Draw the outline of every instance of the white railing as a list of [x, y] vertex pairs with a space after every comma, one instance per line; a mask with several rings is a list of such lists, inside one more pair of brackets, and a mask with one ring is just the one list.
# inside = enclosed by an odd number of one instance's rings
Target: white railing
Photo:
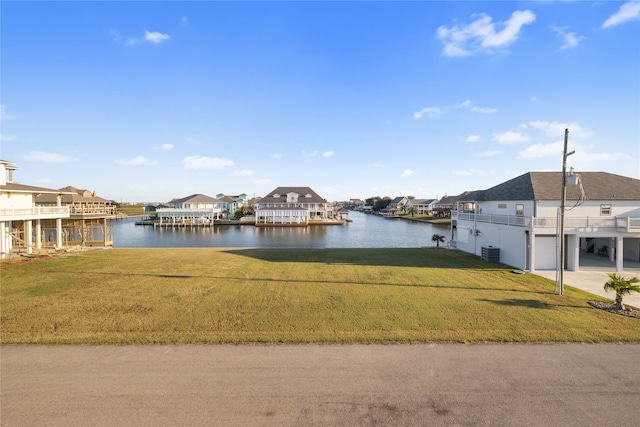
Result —
[[458, 220], [474, 222], [478, 222], [516, 226], [530, 226], [532, 218], [531, 217], [517, 216], [493, 214], [479, 214], [464, 212], [458, 212], [452, 211], [451, 216], [452, 220]]
[[[488, 214], [478, 214], [453, 211], [451, 220], [509, 225], [512, 226], [532, 226], [535, 228], [541, 228], [556, 229], [558, 224], [558, 217], [537, 217], [539, 218], [516, 216]], [[577, 218], [569, 217], [565, 217], [565, 229], [587, 229], [591, 230], [598, 229], [613, 229], [618, 231], [635, 232], [640, 232], [640, 218], [618, 217], [583, 217]]]
[[197, 217], [202, 217], [221, 214], [223, 212], [222, 208], [187, 208], [183, 209], [179, 208], [160, 208], [155, 211], [157, 216], [165, 218], [166, 217], [176, 217], [180, 218]]
[[0, 209], [0, 217], [6, 220], [24, 220], [39, 219], [56, 218], [69, 217], [69, 206], [36, 206], [29, 208], [18, 208]]
[[[618, 217], [609, 218], [593, 217], [570, 218], [565, 217], [565, 229], [581, 229], [586, 230], [603, 229], [607, 229], [630, 232], [640, 232], [640, 218]], [[534, 227], [541, 228], [557, 228], [558, 218], [553, 217], [534, 218]]]
[[94, 215], [98, 214], [103, 215], [115, 215], [116, 211], [116, 206], [103, 206], [95, 205], [97, 206], [85, 205], [79, 206], [71, 206], [71, 214]]

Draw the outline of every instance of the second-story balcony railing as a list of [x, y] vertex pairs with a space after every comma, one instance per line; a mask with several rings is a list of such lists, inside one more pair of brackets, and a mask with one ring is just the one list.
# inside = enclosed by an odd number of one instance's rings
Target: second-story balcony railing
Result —
[[86, 205], [77, 205], [71, 206], [71, 215], [101, 215], [112, 216], [116, 214], [116, 206], [106, 205]]
[[[558, 226], [559, 217], [539, 217], [535, 218], [531, 217], [488, 214], [477, 214], [465, 212], [454, 212], [452, 214], [452, 220], [485, 223], [500, 224], [512, 226], [521, 226], [532, 227], [536, 229], [551, 229], [555, 230]], [[587, 231], [606, 230], [614, 230], [624, 232], [640, 232], [640, 218], [620, 217], [565, 217], [565, 230], [583, 230]]]
[[70, 213], [68, 206], [35, 206], [30, 208], [6, 208], [0, 209], [0, 216], [3, 220], [12, 221], [26, 220], [47, 219], [68, 218]]
[[530, 217], [505, 215], [491, 214], [478, 214], [466, 212], [460, 212], [452, 211], [451, 216], [452, 220], [468, 221], [475, 222], [475, 221], [479, 222], [517, 226], [530, 226], [532, 218]]

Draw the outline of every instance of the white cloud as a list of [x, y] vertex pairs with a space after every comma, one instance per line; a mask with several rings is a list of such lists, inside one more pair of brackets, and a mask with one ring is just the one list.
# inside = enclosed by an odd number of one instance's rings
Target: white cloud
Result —
[[523, 150], [519, 152], [518, 159], [525, 159], [540, 158], [555, 155], [562, 157], [564, 146], [563, 140], [547, 144], [537, 143], [539, 144], [534, 144]]
[[607, 28], [613, 26], [632, 20], [640, 18], [640, 0], [632, 0], [620, 6], [619, 10], [608, 18], [602, 25], [602, 28]]
[[109, 33], [109, 34], [113, 41], [118, 42], [120, 42], [122, 38], [118, 31], [114, 29], [111, 29]]
[[172, 144], [162, 144], [164, 145], [152, 147], [155, 150], [163, 150], [167, 151], [172, 150], [175, 146]]
[[576, 164], [584, 164], [585, 166], [580, 167], [585, 167], [586, 165], [590, 165], [594, 163], [608, 161], [617, 161], [622, 159], [626, 159], [632, 157], [627, 154], [623, 153], [610, 153], [606, 152], [596, 153], [591, 153], [582, 151], [576, 151], [574, 160]]
[[[583, 144], [572, 142], [569, 148], [576, 153], [569, 157], [571, 164], [578, 167], [585, 168], [597, 162], [610, 161], [614, 161], [631, 157], [624, 153], [610, 153], [606, 152], [596, 153], [591, 151], [596, 147], [592, 144]], [[555, 156], [561, 161], [564, 148], [564, 141], [560, 140], [555, 142], [547, 144], [534, 144], [524, 150], [519, 152], [518, 159], [529, 159]]]
[[469, 135], [466, 139], [465, 141], [468, 142], [479, 142], [480, 140], [480, 136], [478, 135]]
[[5, 104], [0, 104], [0, 120], [7, 120], [12, 119], [15, 117], [14, 116], [7, 113], [7, 108]]
[[317, 155], [317, 151], [315, 150], [311, 152], [306, 152], [304, 149], [301, 153], [302, 156], [306, 158], [310, 158], [318, 156]]
[[465, 107], [471, 105], [472, 101], [470, 100], [466, 100], [460, 104], [456, 105], [457, 108], [460, 108]]
[[205, 169], [214, 170], [220, 170], [226, 167], [235, 165], [232, 160], [221, 158], [195, 155], [193, 156], [188, 156], [182, 160], [183, 167], [186, 169], [193, 170]]
[[567, 32], [566, 28], [556, 27], [551, 27], [551, 30], [555, 32], [559, 38], [563, 41], [563, 45], [560, 48], [560, 50], [563, 50], [571, 48], [576, 47], [579, 43], [585, 37], [579, 36], [573, 32]]
[[499, 150], [487, 150], [487, 151], [475, 155], [475, 157], [489, 157], [497, 155], [501, 153], [501, 151]]
[[476, 169], [470, 168], [472, 169], [462, 170], [456, 170], [452, 171], [453, 174], [458, 175], [484, 175], [485, 172], [482, 170]]
[[155, 44], [158, 44], [166, 40], [170, 39], [170, 35], [158, 32], [153, 32], [145, 31], [145, 40]]
[[181, 22], [183, 25], [187, 25], [189, 22], [189, 17], [186, 16], [182, 16], [181, 21]]
[[271, 182], [271, 179], [265, 178], [261, 178], [263, 179], [259, 179], [253, 182], [256, 184], [263, 185], [263, 184], [267, 184]]
[[536, 121], [530, 121], [527, 125], [523, 125], [524, 128], [531, 127], [543, 132], [547, 137], [555, 137], [564, 136], [565, 129], [569, 129], [570, 135], [579, 138], [589, 138], [593, 133], [584, 129], [577, 123], [564, 123], [558, 122]]
[[109, 33], [110, 36], [113, 41], [119, 43], [124, 42], [125, 45], [130, 46], [134, 46], [142, 42], [147, 42], [155, 44], [160, 44], [166, 40], [170, 39], [170, 35], [159, 32], [155, 32], [145, 31], [144, 37], [136, 38], [124, 38], [116, 29], [111, 29]]
[[473, 107], [472, 107], [471, 111], [475, 112], [486, 113], [494, 113], [498, 110], [495, 108], [484, 108], [475, 106]]
[[273, 153], [272, 156], [272, 158], [277, 159], [281, 159], [282, 157], [283, 156], [279, 153]]
[[492, 139], [494, 141], [505, 144], [510, 144], [521, 143], [529, 141], [530, 139], [529, 137], [519, 132], [508, 131], [501, 133], [494, 133]]
[[534, 22], [536, 18], [534, 13], [529, 10], [522, 11], [514, 11], [509, 20], [499, 25], [502, 29], [496, 32], [496, 25], [492, 22], [492, 18], [484, 14], [480, 14], [479, 18], [473, 22], [465, 26], [460, 27], [456, 25], [452, 27], [440, 26], [436, 33], [438, 38], [445, 43], [444, 52], [445, 56], [467, 56], [480, 51], [490, 51], [495, 48], [500, 48], [508, 46], [512, 44], [516, 41], [523, 26]]
[[438, 107], [428, 107], [414, 113], [413, 115], [416, 120], [421, 119], [425, 114], [428, 118], [432, 118], [437, 116], [441, 113], [441, 109]]
[[6, 135], [0, 134], [0, 142], [10, 142], [15, 140], [16, 139], [15, 135]]
[[27, 153], [20, 156], [23, 159], [30, 161], [49, 163], [66, 163], [78, 160], [71, 157], [56, 153], [51, 153], [40, 151], [31, 151]]
[[529, 99], [530, 102], [533, 103], [537, 102], [537, 97], [535, 96], [531, 96]]
[[243, 169], [245, 170], [237, 170], [233, 171], [231, 175], [234, 176], [249, 176], [254, 174], [256, 172], [252, 170]]
[[333, 151], [327, 151], [323, 153], [322, 152], [322, 157], [329, 158], [335, 156], [335, 152]]
[[409, 169], [405, 169], [402, 173], [401, 176], [404, 177], [412, 175], [415, 173], [413, 170]]
[[140, 155], [127, 160], [121, 160], [123, 159], [116, 160], [116, 163], [121, 165], [138, 166], [153, 166], [158, 165], [158, 161], [153, 161], [144, 156]]

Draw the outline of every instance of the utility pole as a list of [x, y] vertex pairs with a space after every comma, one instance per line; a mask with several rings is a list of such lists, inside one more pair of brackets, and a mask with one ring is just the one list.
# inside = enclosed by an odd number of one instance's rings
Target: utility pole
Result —
[[560, 212], [560, 226], [559, 230], [560, 248], [560, 257], [558, 269], [558, 281], [557, 285], [558, 295], [563, 295], [563, 277], [565, 258], [564, 215], [565, 217], [566, 192], [567, 180], [566, 169], [567, 157], [575, 153], [575, 150], [567, 154], [568, 144], [568, 138], [569, 130], [565, 129], [563, 157], [562, 174], [562, 190]]

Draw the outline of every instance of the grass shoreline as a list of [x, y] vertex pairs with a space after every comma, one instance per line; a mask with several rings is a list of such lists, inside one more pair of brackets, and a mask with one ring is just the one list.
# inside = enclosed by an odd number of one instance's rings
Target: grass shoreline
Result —
[[618, 316], [590, 307], [585, 301], [603, 298], [569, 287], [563, 297], [553, 293], [553, 281], [531, 274], [513, 274], [511, 266], [487, 263], [464, 252], [430, 248], [386, 249], [265, 249], [249, 248], [115, 249], [67, 254], [24, 264], [5, 265], [1, 270], [0, 301], [0, 341], [1, 345], [26, 344], [246, 344], [493, 343], [640, 342], [640, 324], [637, 319]]

